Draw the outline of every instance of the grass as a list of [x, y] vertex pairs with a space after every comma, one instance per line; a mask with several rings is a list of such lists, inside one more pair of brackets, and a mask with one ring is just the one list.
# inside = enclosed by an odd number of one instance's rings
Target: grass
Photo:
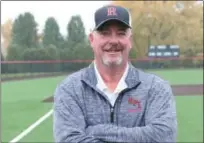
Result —
[[[203, 140], [203, 100], [203, 96], [176, 96], [177, 111], [178, 127], [178, 136], [177, 141], [180, 142], [202, 142]], [[44, 122], [29, 134], [24, 138], [19, 142], [54, 142], [53, 137], [52, 120], [52, 116]], [[38, 136], [42, 134], [44, 135], [40, 137]]]
[[[56, 77], [40, 79], [25, 80], [19, 81], [5, 82], [1, 84], [2, 90], [2, 141], [8, 142], [37, 120], [46, 113], [52, 108], [52, 104], [47, 104], [40, 102], [44, 99], [52, 95], [56, 86], [65, 76], [59, 76], [61, 77]], [[178, 96], [176, 98], [177, 106], [177, 110], [179, 125], [179, 132], [178, 141], [202, 141], [203, 126], [202, 122], [203, 118], [202, 107], [203, 103], [202, 96], [198, 96], [194, 97], [188, 96], [189, 97]], [[203, 71], [200, 69], [196, 70], [177, 70], [155, 71], [148, 71], [158, 75], [167, 80], [169, 80], [171, 84], [199, 84], [203, 83]], [[30, 141], [35, 142], [53, 142], [52, 127], [52, 119], [51, 117], [48, 119], [26, 136], [20, 141], [26, 142]]]
[[157, 70], [147, 71], [149, 72], [157, 75], [161, 77], [166, 80], [167, 80], [172, 84], [202, 84], [203, 82], [203, 69], [190, 69], [186, 70], [182, 69], [184, 70]]
[[[147, 72], [155, 74], [161, 77], [166, 80], [167, 80], [172, 84], [199, 84], [203, 83], [203, 69], [181, 69], [177, 70], [173, 69], [174, 70], [148, 70]], [[45, 74], [43, 73], [19, 73], [17, 74], [1, 74], [1, 78], [8, 77], [20, 77], [25, 76], [38, 75]], [[187, 77], [189, 78], [186, 78]]]
[[[52, 126], [53, 126], [52, 122], [53, 124], [52, 120], [52, 116], [49, 117], [49, 118], [40, 125], [37, 127], [21, 140], [19, 141], [22, 142], [54, 142], [53, 134], [53, 130]], [[38, 135], [44, 135], [42, 136], [38, 137], [40, 136]]]
[[177, 108], [178, 124], [178, 142], [203, 142], [203, 96], [184, 96], [186, 97], [181, 96], [177, 96], [176, 99]]
[[42, 99], [44, 99], [52, 95], [57, 83], [63, 78], [61, 77], [56, 77], [58, 78], [41, 79], [29, 80], [10, 82], [6, 82], [2, 84], [2, 140], [4, 141], [8, 141], [15, 137], [17, 135], [43, 115], [51, 108], [51, 104], [44, 104], [42, 103]]

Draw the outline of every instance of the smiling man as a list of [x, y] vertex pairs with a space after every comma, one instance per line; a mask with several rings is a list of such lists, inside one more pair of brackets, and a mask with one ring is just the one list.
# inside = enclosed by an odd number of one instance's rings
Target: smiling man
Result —
[[109, 5], [98, 9], [95, 13], [95, 28], [89, 36], [89, 38], [94, 54], [95, 58], [93, 62], [90, 66], [85, 68], [70, 75], [57, 86], [54, 96], [54, 120], [53, 124], [55, 142], [176, 142], [177, 128], [176, 107], [173, 93], [169, 83], [159, 77], [142, 71], [137, 69], [128, 61], [129, 53], [132, 47], [131, 17], [127, 9], [119, 6]]

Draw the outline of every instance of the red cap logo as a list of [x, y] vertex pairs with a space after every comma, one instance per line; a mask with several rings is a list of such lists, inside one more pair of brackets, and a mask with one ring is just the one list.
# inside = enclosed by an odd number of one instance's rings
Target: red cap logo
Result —
[[107, 14], [107, 16], [117, 16], [116, 9], [115, 7], [108, 7]]

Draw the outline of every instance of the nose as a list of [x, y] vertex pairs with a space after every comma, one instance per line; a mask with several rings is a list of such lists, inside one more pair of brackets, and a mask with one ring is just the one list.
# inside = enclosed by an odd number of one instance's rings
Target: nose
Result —
[[109, 40], [109, 43], [115, 45], [116, 43], [117, 45], [119, 41], [116, 35], [112, 35]]

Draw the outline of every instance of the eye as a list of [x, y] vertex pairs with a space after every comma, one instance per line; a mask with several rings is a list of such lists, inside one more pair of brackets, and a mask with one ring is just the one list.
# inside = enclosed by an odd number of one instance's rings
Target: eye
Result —
[[122, 31], [118, 32], [118, 35], [123, 36], [127, 35], [126, 34], [126, 32]]
[[106, 31], [101, 31], [100, 34], [104, 36], [106, 36], [110, 34], [110, 32]]

